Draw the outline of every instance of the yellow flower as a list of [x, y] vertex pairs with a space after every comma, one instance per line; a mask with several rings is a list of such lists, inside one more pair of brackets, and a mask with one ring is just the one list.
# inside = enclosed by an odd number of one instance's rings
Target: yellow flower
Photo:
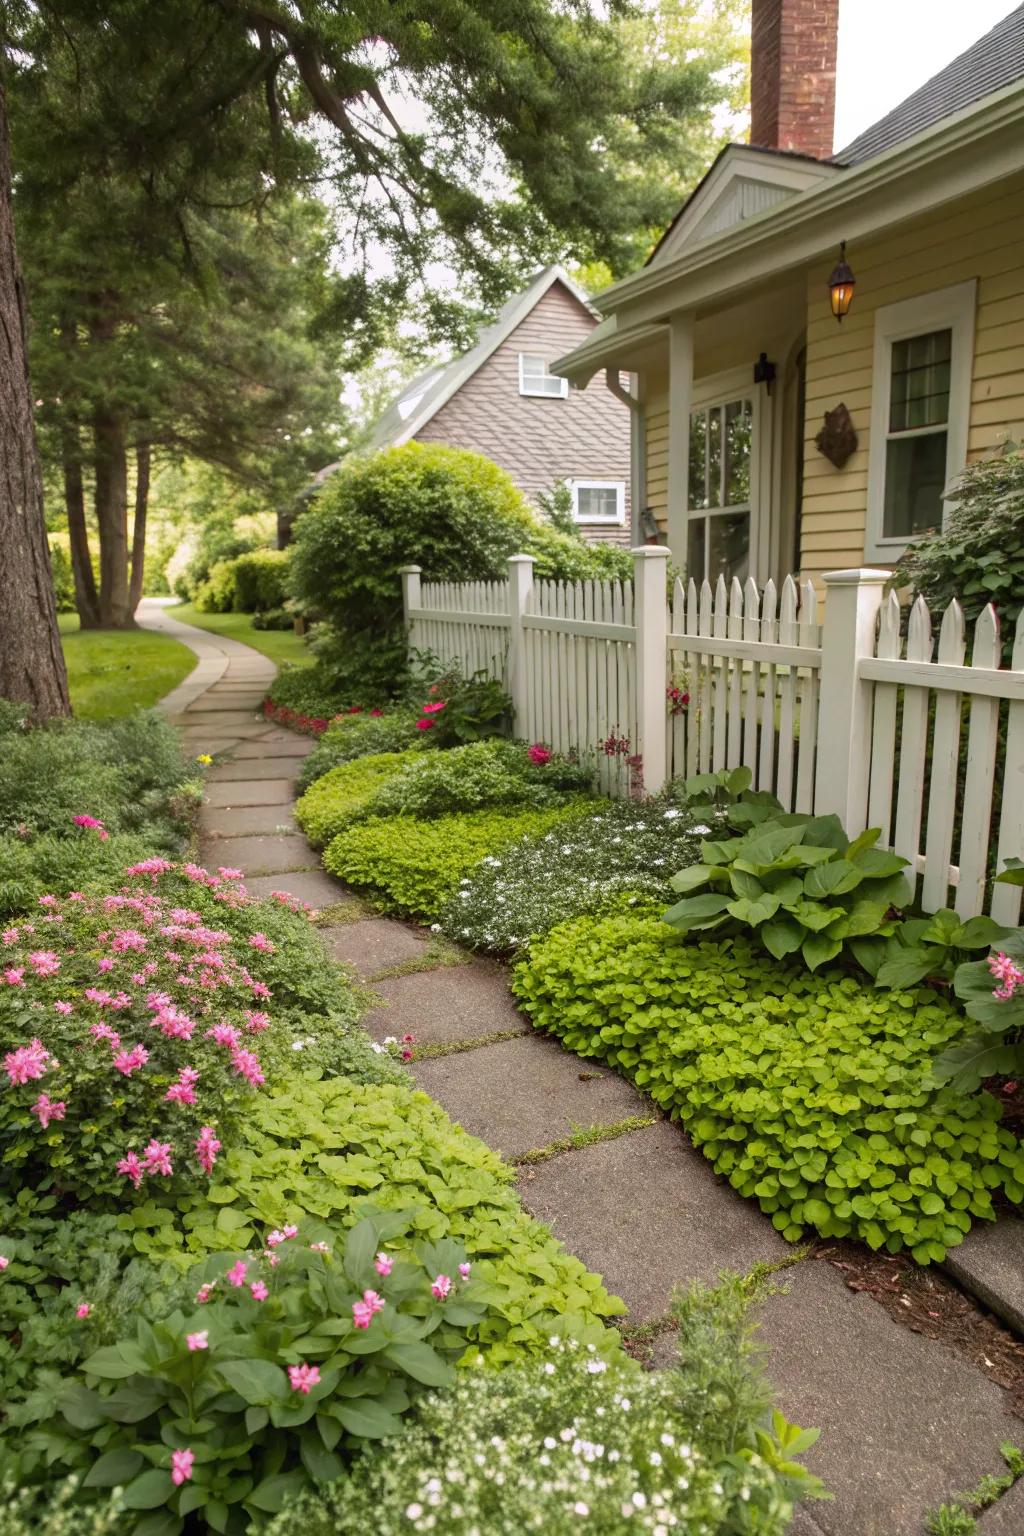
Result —
[[212, 763], [213, 759], [211, 755], [206, 753], [196, 756], [196, 761], [204, 766]]

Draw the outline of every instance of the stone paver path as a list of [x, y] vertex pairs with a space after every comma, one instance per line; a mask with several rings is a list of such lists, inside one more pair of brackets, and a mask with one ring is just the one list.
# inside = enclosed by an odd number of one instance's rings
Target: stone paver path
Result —
[[[332, 956], [372, 987], [380, 999], [365, 1021], [375, 1038], [412, 1033], [424, 1054], [411, 1065], [414, 1076], [461, 1124], [519, 1163], [524, 1203], [626, 1301], [631, 1324], [653, 1324], [656, 1358], [669, 1358], [669, 1334], [657, 1334], [675, 1288], [696, 1280], [713, 1283], [722, 1268], [747, 1272], [754, 1263], [792, 1260], [793, 1254], [761, 1213], [717, 1178], [680, 1128], [652, 1115], [632, 1085], [530, 1032], [513, 1005], [501, 966], [476, 958], [456, 965], [421, 928], [376, 916], [324, 870], [291, 819], [296, 773], [312, 742], [265, 723], [256, 711], [275, 668], [246, 646], [179, 624], [158, 605], [144, 602], [138, 618], [190, 645], [200, 659], [195, 672], [164, 702], [191, 752], [226, 754], [211, 771], [200, 831], [204, 862], [241, 868], [254, 895], [284, 889], [328, 912], [325, 937]], [[826, 1481], [835, 1499], [800, 1510], [792, 1530], [800, 1536], [923, 1536], [925, 1512], [988, 1472], [1002, 1472], [999, 1442], [1024, 1439], [1024, 1426], [1010, 1415], [1007, 1395], [961, 1354], [899, 1326], [870, 1297], [850, 1291], [837, 1267], [809, 1258], [779, 1271], [779, 1289], [758, 1308], [770, 1377], [788, 1417], [823, 1429], [807, 1463]], [[982, 1517], [982, 1536], [1024, 1534], [1024, 1484]], [[523, 1156], [575, 1135], [577, 1145], [539, 1160]], [[615, 1139], [594, 1140], [578, 1133], [593, 1127], [607, 1127]]]

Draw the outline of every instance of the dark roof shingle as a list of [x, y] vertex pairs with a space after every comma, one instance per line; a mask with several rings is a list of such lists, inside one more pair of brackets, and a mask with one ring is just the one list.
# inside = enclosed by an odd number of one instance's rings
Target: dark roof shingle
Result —
[[853, 165], [874, 157], [1024, 76], [1024, 7], [1022, 3], [991, 30], [882, 118], [868, 128], [833, 158], [841, 165]]

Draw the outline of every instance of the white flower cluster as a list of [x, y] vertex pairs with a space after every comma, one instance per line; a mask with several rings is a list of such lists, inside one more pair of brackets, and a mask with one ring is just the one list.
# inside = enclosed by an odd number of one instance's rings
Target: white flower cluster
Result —
[[643, 802], [605, 802], [592, 815], [568, 823], [545, 835], [530, 835], [502, 851], [501, 857], [487, 856], [464, 880], [440, 916], [440, 930], [461, 944], [496, 953], [512, 953], [560, 922], [585, 913], [596, 913], [624, 903], [672, 900], [669, 878], [679, 869], [700, 860], [700, 838], [714, 834], [707, 821], [695, 824], [691, 814], [658, 798]]
[[553, 1338], [550, 1358], [516, 1370], [465, 1370], [453, 1390], [427, 1398], [408, 1432], [388, 1445], [388, 1455], [369, 1458], [324, 1495], [322, 1528], [304, 1512], [302, 1530], [284, 1519], [272, 1528], [275, 1536], [320, 1536], [320, 1531], [374, 1530], [376, 1536], [415, 1532], [431, 1536], [519, 1536], [523, 1531], [565, 1536], [593, 1530], [596, 1536], [720, 1536], [743, 1529], [782, 1536], [792, 1516], [791, 1496], [783, 1481], [761, 1459], [710, 1454], [699, 1445], [700, 1425], [683, 1421], [672, 1372], [646, 1373], [629, 1359], [602, 1360], [591, 1345]]

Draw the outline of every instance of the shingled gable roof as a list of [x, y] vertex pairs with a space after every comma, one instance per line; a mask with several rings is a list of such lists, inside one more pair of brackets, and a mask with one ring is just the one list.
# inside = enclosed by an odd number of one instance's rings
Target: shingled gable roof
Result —
[[559, 265], [551, 265], [534, 274], [527, 287], [507, 301], [492, 324], [481, 332], [472, 348], [445, 364], [432, 366], [411, 381], [377, 420], [367, 446], [373, 450], [408, 442], [434, 417], [441, 408], [480, 368], [523, 321], [555, 283], [560, 282], [598, 320], [587, 295]]
[[882, 118], [873, 124], [833, 157], [840, 165], [854, 165], [873, 157], [979, 101], [984, 97], [1024, 76], [1024, 4], [1015, 9], [986, 34]]

